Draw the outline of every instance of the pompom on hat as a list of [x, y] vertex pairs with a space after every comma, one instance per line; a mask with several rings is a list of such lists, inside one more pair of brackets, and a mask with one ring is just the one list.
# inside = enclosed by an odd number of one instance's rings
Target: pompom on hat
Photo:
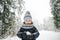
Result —
[[32, 19], [31, 15], [29, 11], [27, 11], [24, 17], [24, 20], [28, 20], [26, 19], [32, 20]]

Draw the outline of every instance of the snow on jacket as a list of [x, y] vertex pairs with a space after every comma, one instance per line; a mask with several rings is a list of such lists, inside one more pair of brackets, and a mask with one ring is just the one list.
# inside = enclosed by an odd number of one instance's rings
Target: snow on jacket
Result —
[[[32, 39], [30, 40], [36, 40], [34, 39], [38, 38], [39, 34], [38, 30], [34, 27], [36, 26], [31, 25], [33, 26], [22, 26], [18, 32], [17, 35], [18, 37], [23, 39], [26, 40], [24, 39], [28, 40]], [[31, 34], [32, 35], [27, 35], [26, 33], [28, 30]]]

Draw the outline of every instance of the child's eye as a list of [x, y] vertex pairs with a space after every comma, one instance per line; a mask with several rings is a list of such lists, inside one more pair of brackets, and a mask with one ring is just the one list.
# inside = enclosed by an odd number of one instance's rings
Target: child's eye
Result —
[[26, 19], [26, 21], [27, 21], [27, 20]]

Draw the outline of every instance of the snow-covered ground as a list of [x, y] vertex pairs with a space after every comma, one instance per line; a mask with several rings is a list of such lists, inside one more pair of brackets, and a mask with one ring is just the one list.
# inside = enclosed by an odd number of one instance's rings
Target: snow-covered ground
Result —
[[[41, 32], [40, 30], [40, 36], [36, 39], [39, 40], [60, 40], [60, 32], [59, 32], [47, 31], [42, 30]], [[12, 37], [9, 37], [5, 39], [2, 40], [22, 40], [16, 36]]]

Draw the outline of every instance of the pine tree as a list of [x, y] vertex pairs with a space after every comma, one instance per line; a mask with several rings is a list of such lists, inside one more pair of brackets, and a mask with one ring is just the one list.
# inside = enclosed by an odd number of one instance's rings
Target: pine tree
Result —
[[54, 23], [56, 27], [56, 28], [60, 28], [60, 0], [51, 0], [51, 7], [52, 13], [54, 17], [53, 16], [54, 20]]
[[[19, 13], [21, 14], [22, 5], [21, 4], [23, 3], [20, 3], [24, 0], [0, 0], [0, 38], [4, 38], [11, 34], [12, 29], [14, 28], [16, 18], [15, 20], [15, 13], [16, 15], [15, 10], [18, 8]], [[17, 5], [14, 4], [18, 3], [19, 4], [19, 8]], [[11, 11], [12, 8], [14, 11]], [[18, 13], [17, 12], [17, 14], [18, 14]]]

